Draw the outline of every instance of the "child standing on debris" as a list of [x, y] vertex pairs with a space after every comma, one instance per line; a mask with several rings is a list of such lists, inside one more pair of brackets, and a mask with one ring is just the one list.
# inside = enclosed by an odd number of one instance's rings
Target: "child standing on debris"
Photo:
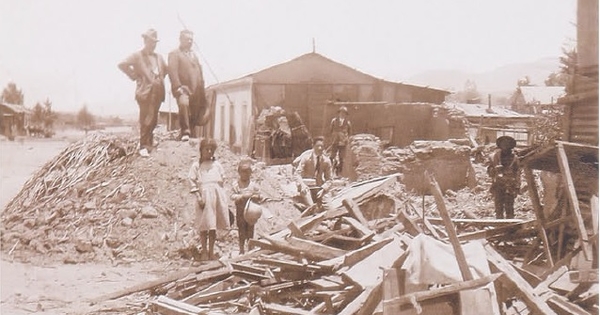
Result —
[[238, 169], [239, 179], [233, 185], [231, 199], [235, 202], [236, 210], [236, 221], [238, 229], [239, 245], [240, 254], [244, 254], [246, 241], [253, 238], [254, 234], [254, 226], [255, 222], [249, 222], [245, 216], [245, 210], [249, 201], [256, 201], [260, 199], [260, 188], [255, 182], [251, 180], [252, 168], [252, 162], [246, 159], [239, 162]]
[[199, 161], [193, 163], [188, 175], [191, 186], [191, 193], [195, 194], [196, 198], [195, 223], [200, 233], [200, 239], [202, 247], [201, 254], [201, 259], [208, 259], [212, 260], [216, 259], [214, 252], [214, 245], [216, 238], [216, 229], [227, 229], [230, 225], [228, 212], [228, 199], [225, 191], [223, 187], [223, 181], [225, 172], [221, 164], [215, 160], [214, 153], [217, 147], [215, 139], [203, 139], [200, 144], [200, 156]]

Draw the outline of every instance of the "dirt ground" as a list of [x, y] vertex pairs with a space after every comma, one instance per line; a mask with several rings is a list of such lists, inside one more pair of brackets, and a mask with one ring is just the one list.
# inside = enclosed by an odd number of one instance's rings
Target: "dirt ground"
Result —
[[[182, 265], [171, 265], [167, 262], [148, 262], [116, 265], [109, 263], [72, 264], [52, 263], [37, 265], [12, 261], [5, 254], [1, 254], [0, 271], [0, 314], [75, 314], [106, 313], [106, 309], [112, 309], [110, 302], [92, 306], [84, 301], [168, 274], [170, 270], [177, 269]], [[44, 164], [58, 154], [71, 143], [85, 136], [80, 132], [64, 132], [51, 139], [42, 139], [20, 138], [12, 142], [0, 138], [0, 176], [1, 180], [0, 209], [4, 210], [5, 206], [19, 191], [28, 178]], [[125, 305], [122, 300], [119, 305]]]

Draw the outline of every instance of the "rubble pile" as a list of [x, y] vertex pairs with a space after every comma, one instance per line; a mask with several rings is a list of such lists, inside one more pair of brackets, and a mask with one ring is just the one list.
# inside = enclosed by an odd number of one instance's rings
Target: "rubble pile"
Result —
[[[27, 181], [17, 196], [8, 204], [1, 217], [1, 250], [11, 258], [22, 261], [45, 260], [75, 263], [95, 261], [128, 262], [148, 259], [159, 260], [181, 258], [181, 249], [197, 246], [197, 234], [193, 228], [193, 199], [189, 193], [187, 175], [192, 162], [198, 158], [198, 141], [183, 142], [171, 141], [173, 137], [169, 134], [156, 137], [161, 141], [148, 160], [137, 156], [137, 143], [130, 137], [100, 134], [94, 134], [70, 146], [45, 165]], [[299, 213], [280, 188], [291, 181], [291, 174], [284, 172], [265, 172], [265, 165], [257, 164], [255, 178], [265, 186], [264, 194], [268, 199], [263, 205], [273, 213], [268, 222], [266, 216], [258, 221], [256, 230], [265, 232], [284, 224]], [[237, 164], [240, 158], [223, 145], [219, 145], [216, 154], [226, 172], [226, 190], [237, 178]], [[237, 240], [234, 224], [223, 238], [219, 249], [221, 255], [229, 255]]]
[[[568, 269], [568, 261], [555, 262], [552, 267], [542, 268], [546, 262], [542, 259], [526, 266], [523, 259], [529, 254], [519, 249], [525, 245], [536, 254], [542, 249], [531, 240], [537, 239], [536, 220], [508, 219], [504, 220], [456, 219], [450, 217], [439, 185], [433, 176], [428, 177], [431, 191], [436, 203], [436, 217], [425, 216], [408, 199], [406, 207], [396, 207], [393, 213], [367, 219], [362, 210], [367, 202], [375, 200], [395, 182], [399, 175], [391, 175], [353, 184], [334, 197], [330, 209], [291, 220], [285, 229], [250, 241], [254, 249], [247, 254], [230, 259], [223, 259], [94, 299], [93, 304], [145, 291], [148, 303], [142, 309], [152, 314], [413, 314], [587, 314], [597, 312], [598, 295], [597, 270], [581, 271]], [[579, 254], [579, 249], [568, 253], [569, 260]]]

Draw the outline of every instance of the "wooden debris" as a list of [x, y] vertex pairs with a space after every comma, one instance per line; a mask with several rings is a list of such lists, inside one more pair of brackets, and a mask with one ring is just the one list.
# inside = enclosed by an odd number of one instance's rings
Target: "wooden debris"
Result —
[[208, 309], [195, 306], [188, 303], [175, 300], [169, 298], [165, 296], [159, 296], [156, 301], [152, 301], [152, 310], [161, 314], [170, 315], [195, 315], [207, 313]]

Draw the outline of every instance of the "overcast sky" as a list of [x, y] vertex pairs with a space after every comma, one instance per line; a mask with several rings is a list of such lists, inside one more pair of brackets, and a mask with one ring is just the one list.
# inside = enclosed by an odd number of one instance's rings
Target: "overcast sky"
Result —
[[130, 114], [138, 111], [134, 98], [134, 83], [117, 69], [117, 63], [142, 46], [141, 33], [151, 27], [158, 30], [159, 43], [156, 51], [164, 56], [178, 46], [178, 35], [184, 24], [194, 32], [204, 64], [205, 77], [208, 84], [230, 80], [294, 58], [312, 50], [312, 38], [316, 43], [316, 51], [332, 59], [377, 77], [389, 80], [410, 83], [407, 79], [425, 70], [454, 69], [472, 72], [482, 72], [512, 63], [535, 61], [541, 58], [561, 56], [561, 47], [574, 45], [576, 13], [576, 0], [510, 0], [494, 1], [472, 0], [391, 0], [383, 1], [335, 0], [155, 1], [109, 0], [98, 1], [59, 0], [0, 0], [0, 88], [12, 80], [24, 91], [26, 107], [49, 96], [56, 110], [77, 111], [85, 103], [94, 114]]

